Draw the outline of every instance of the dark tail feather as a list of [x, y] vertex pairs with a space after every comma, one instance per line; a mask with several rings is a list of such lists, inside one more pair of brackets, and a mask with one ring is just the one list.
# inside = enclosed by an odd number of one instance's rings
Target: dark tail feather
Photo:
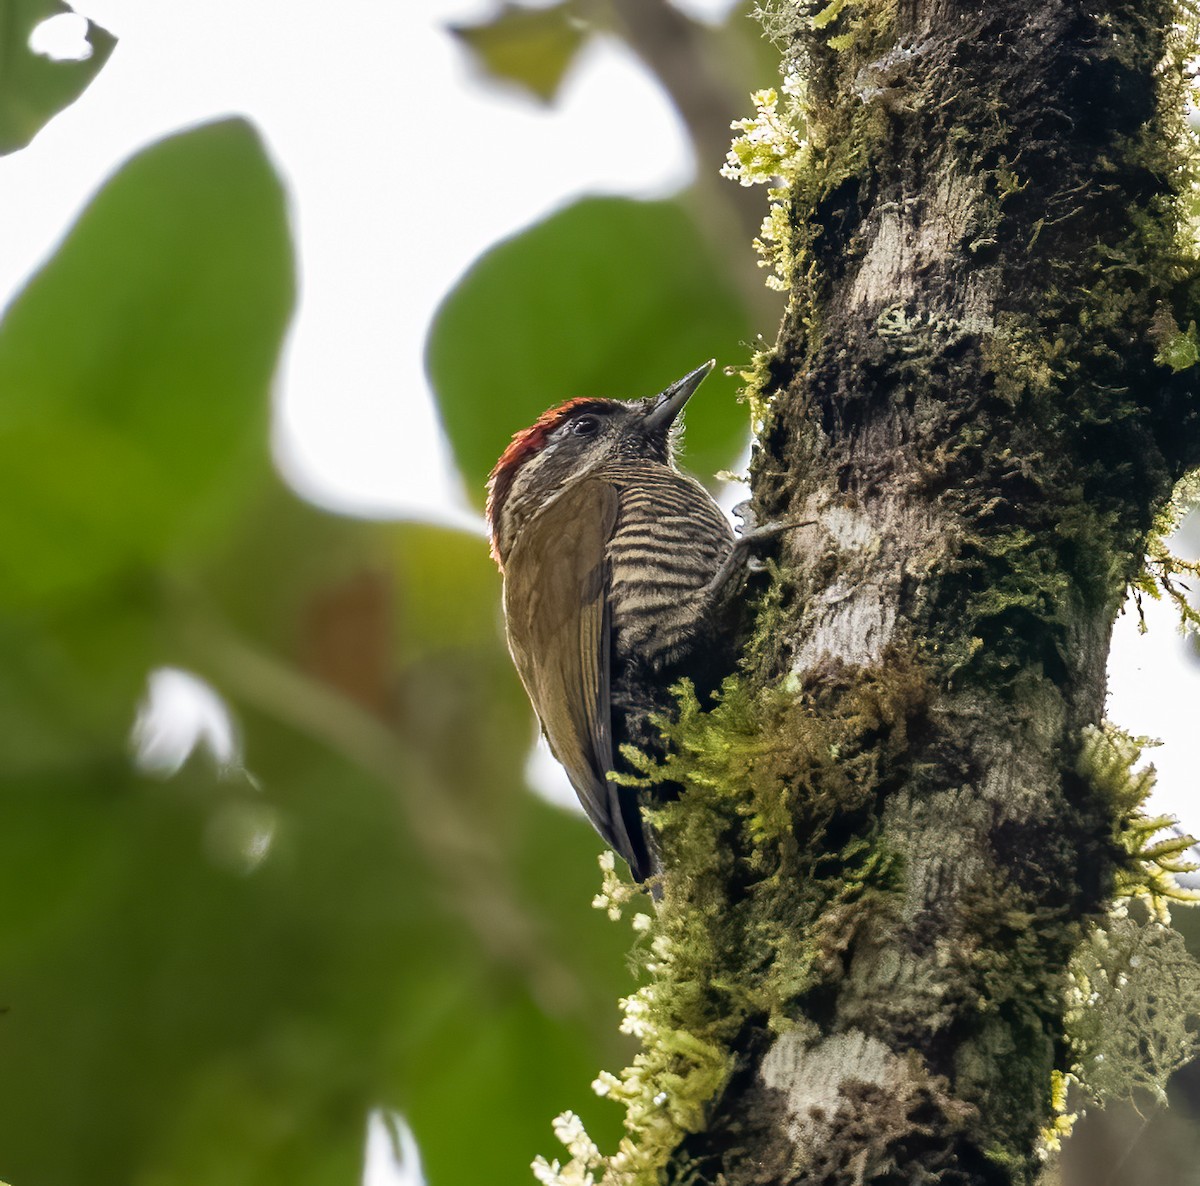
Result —
[[631, 851], [619, 853], [629, 866], [633, 879], [648, 890], [656, 902], [662, 898], [661, 879], [664, 868], [656, 836], [643, 818], [641, 796], [631, 791], [620, 796], [622, 815], [631, 844]]

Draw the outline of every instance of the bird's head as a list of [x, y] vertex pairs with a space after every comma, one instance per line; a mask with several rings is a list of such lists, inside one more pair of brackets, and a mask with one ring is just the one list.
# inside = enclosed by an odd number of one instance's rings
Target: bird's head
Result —
[[643, 458], [671, 465], [678, 417], [689, 397], [713, 368], [713, 359], [673, 383], [658, 395], [632, 401], [598, 398], [575, 398], [546, 411], [533, 425], [517, 433], [489, 475], [486, 513], [492, 542], [492, 553], [501, 570], [523, 526], [563, 490], [605, 466]]

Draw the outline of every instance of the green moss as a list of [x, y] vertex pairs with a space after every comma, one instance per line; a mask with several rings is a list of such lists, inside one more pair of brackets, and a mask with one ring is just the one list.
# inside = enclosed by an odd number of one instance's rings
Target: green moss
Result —
[[744, 385], [739, 391], [739, 398], [749, 405], [752, 434], [757, 437], [763, 430], [769, 409], [770, 369], [775, 348], [764, 343], [752, 354], [749, 364], [738, 372]]
[[1143, 633], [1146, 629], [1142, 598], [1147, 597], [1157, 602], [1165, 598], [1175, 606], [1181, 631], [1200, 631], [1200, 612], [1189, 595], [1190, 589], [1187, 580], [1200, 580], [1200, 560], [1187, 560], [1172, 551], [1168, 541], [1188, 512], [1200, 503], [1200, 471], [1194, 471], [1177, 484], [1171, 498], [1161, 509], [1154, 521], [1145, 543], [1143, 567], [1130, 584]]
[[[969, 1019], [955, 1050], [955, 1090], [960, 1099], [986, 1101], [975, 1124], [974, 1139], [986, 1148], [1026, 1165], [1043, 1116], [1050, 1112], [1051, 1076], [1055, 1068], [1054, 1045], [1047, 1040], [1047, 1020], [1061, 1015], [1064, 976], [1062, 963], [1083, 932], [1081, 923], [1061, 907], [1040, 906], [1010, 881], [999, 877], [989, 886], [981, 883], [963, 904], [961, 927], [948, 953], [947, 982], [959, 999], [951, 1003], [960, 1025]], [[1031, 1109], [1030, 1086], [1044, 1083], [1044, 1097]]]
[[[991, 212], [979, 215], [980, 235], [1037, 243], [1044, 255], [1029, 258], [1029, 285], [1041, 291], [1036, 313], [1002, 311], [980, 341], [984, 386], [998, 402], [998, 423], [975, 439], [969, 427], [956, 431], [947, 465], [951, 487], [945, 501], [964, 523], [964, 546], [942, 581], [942, 613], [966, 626], [944, 651], [952, 676], [991, 682], [1036, 661], [1053, 673], [1070, 647], [1069, 623], [1080, 612], [1116, 612], [1130, 584], [1138, 595], [1169, 596], [1186, 620], [1196, 617], [1180, 590], [1178, 577], [1200, 575], [1167, 552], [1156, 529], [1147, 541], [1147, 519], [1130, 509], [1167, 506], [1176, 477], [1153, 441], [1145, 397], [1147, 372], [1193, 366], [1200, 346], [1184, 295], [1196, 292], [1197, 258], [1197, 145], [1183, 113], [1191, 85], [1185, 64], [1194, 53], [1195, 11], [1189, 4], [1164, 18], [1165, 36], [1148, 35], [1140, 17], [1110, 20], [1111, 44], [1105, 52], [1124, 68], [1156, 73], [1158, 114], [1132, 135], [1117, 138], [1090, 165], [1128, 194], [1147, 193], [1113, 211], [1088, 254], [1056, 258], [1053, 227], [1090, 217], [1083, 208], [1037, 210], [1027, 179], [1017, 177], [1005, 160], [1007, 128], [993, 129], [1000, 164], [989, 171]], [[1155, 354], [1144, 338], [1152, 323]]]
[[[1081, 282], [1070, 298], [1049, 290], [1039, 316], [1003, 314], [982, 344], [982, 362], [995, 398], [1012, 409], [1012, 427], [961, 430], [944, 456], [954, 481], [943, 500], [963, 525], [962, 545], [941, 580], [944, 612], [967, 627], [946, 651], [951, 671], [990, 682], [1035, 661], [1054, 673], [1069, 648], [1069, 624], [1080, 613], [1116, 613], [1129, 582], [1154, 597], [1160, 589], [1178, 600], [1169, 578], [1186, 567], [1166, 564], [1166, 553], [1153, 545], [1149, 565], [1141, 564], [1147, 521], [1129, 515], [1135, 486], [1162, 508], [1172, 485], [1155, 451], [1131, 452], [1130, 442], [1144, 433], [1145, 413], [1135, 389], [1118, 381], [1138, 363], [1127, 358], [1133, 327], [1149, 320], [1152, 287], [1103, 277], [1114, 251], [1096, 253], [1094, 280]], [[1156, 253], [1137, 228], [1119, 253], [1153, 261]], [[1072, 433], [1079, 444], [1070, 452], [1061, 445]]]
[[[617, 1153], [585, 1168], [607, 1186], [655, 1184], [688, 1133], [700, 1130], [736, 1064], [735, 1042], [748, 1024], [779, 1032], [797, 1025], [807, 999], [839, 976], [844, 954], [869, 919], [891, 912], [901, 877], [898, 861], [881, 843], [876, 803], [884, 768], [907, 752], [908, 723], [923, 710], [926, 690], [911, 664], [898, 658], [885, 677], [849, 682], [830, 681], [788, 691], [728, 679], [716, 706], [705, 712], [688, 684], [678, 687], [678, 716], [658, 722], [670, 751], [661, 763], [628, 749], [626, 756], [640, 773], [624, 780], [649, 789], [665, 784], [683, 788], [683, 795], [649, 813], [668, 869], [656, 915], [634, 915], [646, 984], [625, 1003], [625, 1029], [642, 1039], [643, 1050], [621, 1075], [601, 1075], [597, 1089], [625, 1105], [628, 1137]], [[633, 895], [610, 874], [597, 904], [615, 914], [626, 908]], [[578, 1181], [585, 1167], [578, 1160], [543, 1181]]]
[[1200, 339], [1197, 335], [1196, 321], [1189, 321], [1186, 331], [1177, 331], [1161, 343], [1155, 360], [1159, 365], [1169, 367], [1174, 373], [1193, 368], [1200, 360]]
[[[841, 186], [868, 175], [878, 145], [886, 134], [887, 120], [880, 103], [865, 100], [887, 94], [888, 78], [876, 76], [880, 58], [890, 43], [895, 16], [895, 2], [863, 4], [848, 0], [810, 6], [789, 1], [762, 5], [756, 12], [769, 37], [787, 47], [781, 69], [782, 87], [754, 93], [755, 115], [732, 125], [738, 131], [721, 174], [744, 185], [767, 184], [768, 210], [754, 244], [769, 287], [789, 293], [788, 313], [805, 323], [812, 338], [818, 333], [817, 310], [827, 281], [811, 250], [815, 230], [808, 215]], [[772, 349], [759, 349], [742, 375], [746, 382], [743, 395], [751, 405], [756, 429], [765, 424], [770, 398]], [[815, 76], [814, 58], [823, 54], [834, 54], [847, 95], [862, 86], [864, 101], [835, 102], [832, 94], [813, 95], [803, 80]], [[795, 36], [804, 27], [805, 38]]]
[[1198, 869], [1187, 855], [1195, 842], [1192, 837], [1174, 833], [1163, 839], [1160, 834], [1173, 828], [1176, 821], [1170, 816], [1146, 814], [1146, 806], [1154, 786], [1155, 772], [1153, 765], [1138, 766], [1148, 739], [1135, 737], [1107, 723], [1103, 728], [1085, 728], [1075, 770], [1105, 803], [1112, 826], [1111, 841], [1118, 858], [1113, 897], [1118, 909], [1133, 899], [1144, 899], [1153, 918], [1169, 923], [1169, 905], [1172, 901], [1189, 903], [1200, 900], [1200, 893], [1180, 887], [1176, 876]]
[[816, 30], [821, 30], [839, 18], [848, 0], [832, 0], [822, 10], [810, 18], [811, 27]]
[[[1014, 133], [997, 111], [978, 106], [943, 132], [984, 185], [967, 238], [974, 252], [1022, 242], [1029, 275], [1016, 279], [1043, 292], [1036, 315], [1000, 310], [993, 326], [931, 324], [899, 305], [881, 316], [874, 329], [917, 388], [944, 362], [948, 342], [979, 343], [983, 384], [1011, 409], [1012, 433], [986, 431], [972, 444], [969, 427], [954, 426], [947, 504], [965, 520], [964, 550], [941, 584], [941, 616], [967, 626], [942, 650], [951, 677], [991, 680], [1038, 660], [1053, 670], [1067, 648], [1067, 623], [1079, 609], [1116, 608], [1140, 569], [1151, 587], [1179, 601], [1169, 579], [1184, 571], [1155, 557], [1141, 567], [1146, 522], [1128, 515], [1135, 484], [1162, 507], [1176, 477], [1138, 442], [1148, 427], [1143, 397], [1148, 359], [1143, 329], [1152, 318], [1161, 326], [1185, 289], [1200, 294], [1197, 248], [1200, 212], [1196, 136], [1185, 117], [1197, 22], [1195, 6], [1182, 4], [1109, 17], [1101, 54], [1122, 69], [1156, 75], [1157, 114], [1080, 166], [1079, 192], [1108, 176], [1110, 190], [1148, 194], [1105, 215], [1093, 233], [1068, 235], [1069, 251], [1057, 258], [1059, 229], [1097, 215], [1078, 204], [1039, 210], [1032, 204], [1052, 191], [1016, 171]], [[829, 280], [817, 211], [850, 208], [876, 184], [874, 165], [897, 112], [919, 111], [933, 101], [909, 68], [914, 49], [894, 43], [894, 4], [793, 2], [763, 5], [764, 27], [787, 48], [784, 69], [797, 100], [781, 119], [788, 150], [776, 154], [776, 187], [761, 242], [775, 283], [789, 287], [787, 366], [769, 349], [759, 349], [743, 375], [756, 426], [767, 427], [774, 391], [820, 350]], [[1177, 328], [1156, 338], [1160, 367], [1191, 365], [1200, 340]], [[1068, 454], [1059, 444], [1072, 433], [1087, 443], [1081, 455]], [[1017, 496], [998, 504], [997, 489], [1019, 465], [1011, 480]], [[853, 239], [839, 246], [842, 261], [859, 249]], [[739, 179], [771, 181], [766, 167]], [[1075, 245], [1081, 237], [1096, 245], [1081, 257]]]
[[[1151, 574], [1139, 587], [1152, 595], [1165, 586], [1156, 577], [1169, 574], [1157, 552], [1146, 569], [1140, 563], [1147, 522], [1129, 516], [1135, 486], [1162, 508], [1170, 498], [1171, 480], [1156, 452], [1129, 444], [1145, 432], [1146, 413], [1133, 377], [1146, 362], [1128, 344], [1149, 321], [1173, 276], [1173, 224], [1158, 211], [1142, 210], [1134, 218], [1126, 241], [1097, 248], [1070, 290], [1047, 289], [1038, 315], [1003, 313], [981, 346], [985, 372], [996, 397], [1014, 410], [1013, 429], [976, 440], [966, 431], [956, 442], [962, 477], [948, 499], [968, 526], [958, 565], [960, 610], [975, 636], [986, 640], [985, 656], [1017, 669], [1031, 658], [1023, 639], [1041, 649], [1044, 657], [1064, 648], [1064, 624], [1079, 610], [1118, 609], [1128, 583]], [[1069, 453], [1059, 444], [1073, 433], [1079, 444]], [[975, 668], [983, 679], [995, 678], [995, 666]], [[1004, 496], [1005, 485], [1019, 493], [1019, 499]]]

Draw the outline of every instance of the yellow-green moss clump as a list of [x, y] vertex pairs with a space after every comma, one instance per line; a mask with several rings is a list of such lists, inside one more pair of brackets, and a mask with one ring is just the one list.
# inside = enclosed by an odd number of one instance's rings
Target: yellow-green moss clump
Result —
[[[835, 978], [854, 935], [875, 912], [892, 910], [899, 863], [879, 842], [876, 806], [882, 766], [906, 754], [909, 721], [924, 708], [924, 687], [909, 664], [897, 660], [884, 682], [827, 683], [792, 690], [750, 689], [736, 678], [727, 681], [715, 709], [704, 711], [689, 684], [678, 688], [679, 716], [659, 721], [670, 755], [659, 764], [630, 749], [626, 755], [640, 773], [627, 781], [639, 786], [683, 788], [685, 795], [650, 812], [670, 875], [664, 879], [656, 913], [634, 913], [639, 959], [648, 980], [624, 1005], [623, 1029], [641, 1039], [643, 1050], [621, 1075], [601, 1074], [595, 1090], [625, 1104], [627, 1136], [614, 1156], [601, 1156], [570, 1114], [557, 1121], [572, 1157], [566, 1165], [539, 1160], [534, 1171], [546, 1186], [651, 1186], [689, 1132], [700, 1131], [736, 1064], [735, 1041], [748, 1025], [779, 1031], [794, 1027], [805, 996]], [[617, 918], [639, 894], [616, 878], [610, 857], [596, 904]]]
[[1068, 1112], [1068, 1088], [1074, 1085], [1092, 1105], [1144, 1096], [1163, 1103], [1169, 1075], [1200, 1054], [1200, 966], [1187, 950], [1182, 937], [1170, 926], [1170, 903], [1195, 904], [1200, 893], [1179, 885], [1178, 875], [1198, 869], [1188, 856], [1195, 840], [1176, 831], [1172, 817], [1147, 815], [1145, 808], [1156, 778], [1153, 765], [1139, 766], [1145, 741], [1108, 725], [1085, 730], [1076, 769], [1093, 791], [1108, 803], [1113, 821], [1112, 846], [1118, 857], [1112, 905], [1107, 916], [1092, 923], [1070, 962], [1064, 1018], [1071, 1064], [1055, 1072], [1052, 1090], [1055, 1118], [1042, 1140], [1047, 1149], [1056, 1149], [1078, 1115]]
[[[812, 329], [823, 280], [809, 247], [812, 230], [802, 212], [813, 210], [844, 181], [868, 170], [874, 146], [886, 132], [886, 121], [879, 103], [872, 101], [888, 92], [884, 49], [889, 45], [896, 5], [839, 0], [808, 6], [782, 0], [755, 9], [766, 35], [784, 50], [781, 86], [752, 93], [755, 115], [732, 123], [735, 135], [722, 175], [744, 186], [767, 185], [768, 210], [754, 244], [769, 288], [788, 293], [787, 315], [798, 315]], [[835, 54], [846, 86], [861, 89], [860, 102], [839, 105], [809, 91], [804, 80], [814, 74], [811, 57], [822, 52]], [[773, 345], [756, 350], [742, 376], [755, 432], [762, 430], [768, 408]], [[795, 36], [803, 27], [805, 38]]]
[[[744, 186], [767, 184], [768, 212], [753, 243], [760, 267], [767, 269], [766, 285], [774, 290], [788, 292], [796, 264], [789, 198], [791, 187], [804, 164], [806, 149], [803, 87], [798, 76], [791, 73], [785, 80], [780, 91], [770, 87], [751, 94], [756, 115], [730, 125], [739, 134], [734, 138], [721, 175]], [[749, 367], [740, 373], [745, 385], [742, 395], [750, 405], [753, 432], [761, 432], [766, 413], [767, 368], [775, 348], [765, 345], [754, 352]]]
[[1188, 512], [1200, 506], [1200, 471], [1195, 471], [1177, 484], [1171, 498], [1157, 515], [1147, 538], [1143, 568], [1132, 584], [1132, 590], [1143, 633], [1146, 628], [1142, 608], [1142, 597], [1157, 601], [1167, 598], [1177, 611], [1180, 628], [1185, 631], [1200, 631], [1200, 609], [1189, 594], [1193, 591], [1185, 581], [1200, 582], [1200, 560], [1188, 560], [1175, 554], [1170, 547], [1169, 538], [1177, 529]]

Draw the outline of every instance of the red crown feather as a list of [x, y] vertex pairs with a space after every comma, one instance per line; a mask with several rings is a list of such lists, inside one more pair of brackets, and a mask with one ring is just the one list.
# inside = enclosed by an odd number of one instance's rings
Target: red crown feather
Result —
[[601, 411], [610, 406], [610, 401], [588, 397], [577, 397], [554, 407], [542, 414], [534, 424], [516, 433], [490, 473], [487, 484], [487, 498], [485, 512], [491, 536], [491, 554], [499, 566], [500, 562], [496, 542], [496, 527], [498, 518], [520, 467], [541, 449], [552, 432], [566, 420], [584, 411], [593, 410]]

